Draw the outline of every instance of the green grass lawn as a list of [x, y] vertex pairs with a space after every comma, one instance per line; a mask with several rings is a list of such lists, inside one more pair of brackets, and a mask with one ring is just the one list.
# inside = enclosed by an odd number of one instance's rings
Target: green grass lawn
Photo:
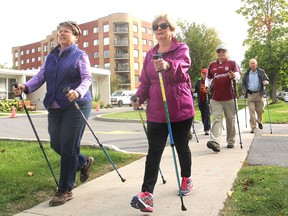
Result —
[[[15, 214], [24, 210], [32, 207], [42, 202], [50, 199], [54, 194], [56, 190], [56, 184], [53, 178], [43, 154], [38, 143], [0, 140], [0, 168], [1, 172], [0, 185], [0, 215], [6, 216]], [[107, 173], [114, 170], [112, 166], [101, 149], [89, 147], [82, 147], [82, 154], [92, 156], [96, 159], [91, 169], [89, 181]], [[139, 159], [145, 155], [138, 154], [130, 154], [107, 150], [107, 151], [115, 165], [119, 168]], [[57, 180], [58, 182], [60, 169], [59, 162], [60, 157], [52, 150], [48, 144], [43, 144], [46, 153]], [[79, 173], [77, 173], [76, 180], [76, 187], [82, 184], [79, 179]], [[28, 172], [33, 172], [32, 176], [28, 176]], [[119, 178], [118, 177], [115, 173], [115, 178]]]

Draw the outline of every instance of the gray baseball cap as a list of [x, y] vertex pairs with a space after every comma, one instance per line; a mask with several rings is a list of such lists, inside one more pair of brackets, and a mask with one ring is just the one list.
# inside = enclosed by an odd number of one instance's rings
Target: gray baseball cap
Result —
[[217, 46], [216, 51], [217, 53], [217, 51], [222, 49], [223, 50], [227, 51], [227, 49], [225, 45], [223, 44], [221, 44]]

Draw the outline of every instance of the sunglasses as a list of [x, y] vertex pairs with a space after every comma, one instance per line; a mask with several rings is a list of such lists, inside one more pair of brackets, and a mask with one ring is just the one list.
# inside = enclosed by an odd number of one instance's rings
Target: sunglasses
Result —
[[153, 31], [157, 31], [159, 27], [163, 30], [167, 29], [167, 28], [171, 25], [167, 23], [163, 23], [159, 25], [157, 24], [153, 25], [152, 27]]
[[215, 52], [219, 53], [223, 52], [226, 53], [226, 50], [222, 49], [219, 49]]

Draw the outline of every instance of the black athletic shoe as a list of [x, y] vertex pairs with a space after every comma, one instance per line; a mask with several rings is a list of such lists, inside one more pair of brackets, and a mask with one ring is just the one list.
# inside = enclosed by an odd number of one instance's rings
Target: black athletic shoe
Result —
[[263, 129], [263, 124], [259, 123], [258, 122], [259, 129]]
[[210, 150], [211, 149], [215, 152], [220, 152], [220, 146], [217, 142], [213, 141], [209, 141], [207, 142], [207, 146]]
[[228, 143], [227, 148], [234, 148], [234, 144], [229, 144]]

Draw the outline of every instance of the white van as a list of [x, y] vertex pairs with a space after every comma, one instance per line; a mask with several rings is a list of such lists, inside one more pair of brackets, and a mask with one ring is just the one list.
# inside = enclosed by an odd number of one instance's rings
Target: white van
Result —
[[114, 92], [113, 93], [111, 96], [111, 104], [114, 105], [118, 105], [120, 107], [123, 105], [131, 105], [131, 101], [130, 100], [131, 96], [135, 94], [136, 92], [136, 90], [118, 90]]

